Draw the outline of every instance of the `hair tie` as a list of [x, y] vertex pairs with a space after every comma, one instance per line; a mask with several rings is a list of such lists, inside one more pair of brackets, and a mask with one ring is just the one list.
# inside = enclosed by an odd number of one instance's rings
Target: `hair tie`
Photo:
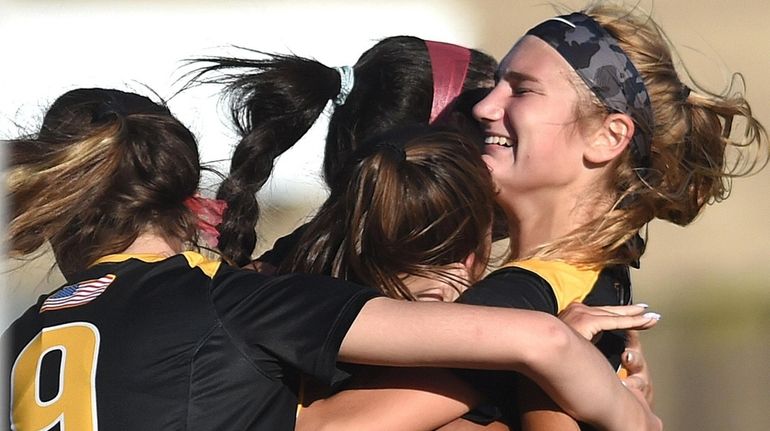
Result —
[[334, 105], [339, 106], [343, 105], [353, 88], [355, 79], [354, 78], [354, 69], [350, 66], [333, 67], [340, 75], [340, 90], [333, 100]]
[[691, 90], [686, 84], [682, 84], [682, 87], [680, 91], [680, 99], [682, 102], [686, 102], [691, 92]]
[[217, 228], [222, 222], [224, 212], [227, 208], [227, 202], [223, 200], [212, 199], [203, 197], [197, 194], [184, 200], [184, 205], [197, 217], [197, 227], [200, 233], [201, 239], [208, 245], [213, 248], [217, 248], [220, 234]]
[[654, 118], [649, 95], [641, 75], [629, 57], [621, 48], [618, 41], [599, 24], [589, 16], [582, 13], [574, 13], [549, 19], [529, 30], [526, 34], [540, 38], [556, 50], [572, 67], [588, 87], [611, 112], [625, 113], [631, 116], [636, 126], [630, 145], [631, 154], [637, 168], [646, 168], [650, 166], [651, 145], [654, 127]]
[[172, 114], [165, 105], [159, 104], [144, 96], [117, 90], [91, 89], [95, 93], [93, 97], [102, 100], [93, 108], [91, 124], [110, 121], [117, 117], [124, 117], [135, 114], [158, 115], [167, 116]]
[[433, 81], [433, 92], [432, 107], [429, 120], [429, 124], [433, 123], [447, 108], [457, 97], [462, 91], [470, 62], [471, 54], [469, 49], [453, 44], [426, 40], [425, 44], [430, 58]]
[[126, 115], [126, 110], [122, 105], [113, 99], [109, 99], [101, 102], [94, 108], [91, 121], [92, 124], [105, 122], [114, 118], [112, 117], [120, 117]]

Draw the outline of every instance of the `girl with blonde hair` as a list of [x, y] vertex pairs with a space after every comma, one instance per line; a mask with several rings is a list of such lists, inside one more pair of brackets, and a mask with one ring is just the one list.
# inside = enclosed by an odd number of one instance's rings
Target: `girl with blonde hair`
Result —
[[[134, 93], [94, 88], [68, 91], [52, 104], [37, 135], [7, 142], [10, 158], [5, 177], [9, 203], [8, 250], [12, 257], [25, 257], [49, 242], [68, 284], [41, 298], [3, 333], [2, 417], [6, 427], [18, 430], [61, 428], [82, 430], [109, 429], [293, 429], [300, 375], [305, 374], [330, 384], [345, 376], [336, 361], [382, 365], [480, 367], [518, 369], [553, 391], [548, 393], [580, 417], [615, 430], [629, 429], [627, 413], [632, 411], [634, 429], [660, 429], [659, 420], [599, 362], [594, 348], [555, 318], [530, 312], [448, 304], [411, 303], [382, 297], [377, 291], [327, 277], [297, 274], [273, 278], [207, 259], [193, 251], [199, 218], [191, 209], [202, 205], [196, 194], [201, 170], [195, 138], [164, 105]], [[637, 325], [649, 320], [639, 316], [607, 316], [596, 321], [605, 327]], [[580, 374], [557, 359], [566, 355], [586, 364]], [[589, 394], [604, 403], [586, 402]]]
[[[497, 189], [496, 200], [507, 216], [510, 235], [510, 262], [464, 292], [458, 300], [463, 303], [535, 310], [557, 315], [575, 301], [591, 305], [617, 305], [631, 302], [629, 265], [636, 265], [644, 250], [643, 228], [654, 217], [687, 226], [707, 204], [727, 198], [730, 179], [762, 168], [768, 160], [765, 132], [742, 95], [717, 95], [701, 89], [691, 89], [679, 79], [670, 49], [661, 31], [648, 16], [610, 5], [595, 5], [582, 12], [552, 18], [535, 27], [519, 40], [501, 63], [496, 87], [473, 110], [486, 135], [485, 160]], [[510, 373], [473, 373], [472, 380], [499, 410], [491, 416], [504, 419], [512, 428], [539, 429], [573, 429], [579, 425], [534, 393], [537, 387]], [[450, 421], [450, 402], [440, 408], [414, 391], [395, 391], [391, 398], [392, 416], [407, 410], [425, 412], [420, 419], [433, 415]], [[604, 334], [599, 344], [612, 364], [616, 366], [624, 344], [623, 334]], [[339, 416], [327, 415], [326, 422], [348, 424], [357, 412], [338, 411]], [[739, 118], [743, 130], [731, 131]]]

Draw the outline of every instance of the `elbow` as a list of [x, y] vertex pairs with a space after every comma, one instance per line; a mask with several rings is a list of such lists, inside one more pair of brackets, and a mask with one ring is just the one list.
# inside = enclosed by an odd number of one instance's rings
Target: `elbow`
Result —
[[570, 328], [555, 317], [548, 315], [543, 315], [544, 319], [541, 325], [538, 326], [538, 332], [534, 337], [535, 345], [527, 351], [527, 367], [530, 368], [535, 375], [539, 376], [543, 375], [545, 370], [551, 370], [557, 366], [570, 356], [577, 338]]

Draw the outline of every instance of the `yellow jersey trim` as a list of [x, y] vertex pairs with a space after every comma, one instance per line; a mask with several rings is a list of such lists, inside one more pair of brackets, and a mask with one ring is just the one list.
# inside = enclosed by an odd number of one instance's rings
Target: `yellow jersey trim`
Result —
[[534, 260], [513, 261], [503, 266], [506, 267], [519, 267], [530, 271], [538, 275], [544, 279], [549, 283], [557, 301], [557, 313], [560, 312], [572, 302], [582, 302], [594, 287], [599, 277], [601, 271], [592, 269], [582, 269], [561, 261], [549, 261], [532, 259]]
[[[195, 252], [189, 251], [181, 253], [185, 258], [188, 264], [192, 268], [200, 268], [202, 272], [212, 279], [220, 267], [221, 262], [211, 260]], [[153, 263], [165, 260], [174, 256], [169, 256], [157, 254], [114, 254], [105, 256], [98, 259], [90, 266], [93, 266], [102, 263], [119, 263], [133, 258], [148, 263]]]

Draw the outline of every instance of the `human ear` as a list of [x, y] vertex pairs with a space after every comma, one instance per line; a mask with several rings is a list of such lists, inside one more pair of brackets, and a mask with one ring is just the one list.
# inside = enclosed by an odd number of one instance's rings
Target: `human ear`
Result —
[[474, 252], [471, 252], [461, 263], [464, 267], [468, 274], [472, 274], [474, 269], [475, 264], [476, 256]]
[[629, 144], [634, 133], [635, 127], [633, 121], [629, 115], [620, 113], [612, 113], [607, 116], [600, 127], [595, 133], [590, 143], [584, 152], [584, 156], [587, 161], [598, 164], [609, 162], [614, 159], [624, 151]]
[[[471, 252], [461, 263], [467, 273], [468, 281], [474, 283], [482, 278], [484, 270], [486, 266], [477, 256], [475, 252]], [[491, 246], [491, 239], [490, 241], [490, 248]]]

